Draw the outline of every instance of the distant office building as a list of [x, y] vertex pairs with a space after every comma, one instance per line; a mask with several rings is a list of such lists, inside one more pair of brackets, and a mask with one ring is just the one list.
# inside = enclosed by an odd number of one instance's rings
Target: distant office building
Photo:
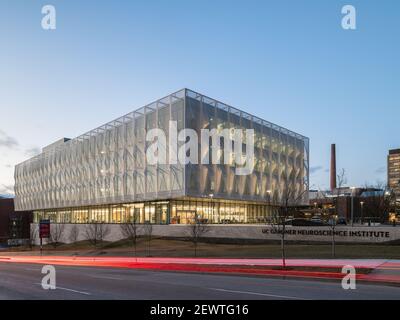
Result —
[[386, 190], [374, 188], [353, 188], [343, 187], [341, 188], [336, 188], [334, 192], [328, 191], [323, 191], [311, 190], [309, 196], [310, 208], [314, 209], [314, 213], [323, 213], [326, 215], [338, 214], [338, 218], [343, 218], [350, 222], [353, 213], [354, 222], [367, 222], [369, 221], [383, 223], [388, 221], [390, 217], [389, 199]]
[[396, 195], [397, 198], [400, 198], [400, 149], [392, 149], [394, 150], [389, 150], [388, 161], [388, 187], [394, 191]]
[[14, 205], [14, 198], [0, 196], [0, 244], [8, 244], [15, 245], [20, 244], [24, 242], [30, 238], [30, 224], [32, 221], [32, 212], [26, 211], [19, 212], [15, 212]]
[[[65, 138], [43, 149], [42, 153], [16, 166], [15, 171], [16, 210], [34, 210], [34, 222], [46, 217], [56, 223], [123, 223], [135, 220], [140, 223], [169, 224], [188, 224], [198, 217], [210, 223], [262, 223], [269, 216], [274, 205], [278, 205], [287, 186], [291, 187], [297, 195], [303, 195], [303, 203], [308, 203], [309, 155], [309, 138], [187, 89], [183, 89], [71, 140]], [[150, 129], [161, 129], [166, 132], [167, 139], [174, 139], [174, 133], [169, 126], [170, 121], [176, 122], [178, 131], [188, 128], [200, 137], [202, 130], [212, 130], [218, 133], [223, 130], [254, 129], [254, 170], [249, 175], [236, 175], [236, 168], [242, 166], [226, 157], [220, 164], [186, 163], [151, 164], [146, 159], [146, 149], [149, 144], [145, 136]], [[200, 152], [199, 157], [210, 159], [230, 144], [221, 137], [220, 148], [216, 145]], [[180, 146], [185, 143], [180, 139]], [[243, 145], [244, 149], [251, 147]]]

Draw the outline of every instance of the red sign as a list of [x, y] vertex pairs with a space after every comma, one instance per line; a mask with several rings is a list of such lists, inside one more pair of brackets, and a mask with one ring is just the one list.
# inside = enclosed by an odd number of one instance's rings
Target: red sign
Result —
[[50, 236], [50, 220], [40, 220], [39, 229], [39, 237], [42, 238], [49, 238]]

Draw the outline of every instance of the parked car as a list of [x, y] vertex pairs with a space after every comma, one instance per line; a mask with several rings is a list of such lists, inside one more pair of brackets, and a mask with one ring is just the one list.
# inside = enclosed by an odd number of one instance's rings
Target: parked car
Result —
[[322, 220], [320, 216], [313, 216], [311, 219], [311, 221], [318, 222], [322, 222]]
[[221, 219], [220, 223], [221, 222], [223, 224], [230, 224], [233, 222], [229, 219]]
[[328, 224], [329, 225], [333, 226], [334, 225], [347, 225], [346, 219], [342, 218], [340, 218], [336, 220], [334, 219], [329, 219]]
[[328, 224], [326, 224], [320, 219], [310, 219], [312, 220], [297, 218], [295, 219], [293, 219], [291, 223], [292, 226], [325, 226]]

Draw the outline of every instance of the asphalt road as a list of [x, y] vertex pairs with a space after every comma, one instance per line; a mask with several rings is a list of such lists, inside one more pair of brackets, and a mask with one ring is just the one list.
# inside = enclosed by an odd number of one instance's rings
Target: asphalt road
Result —
[[400, 299], [400, 287], [378, 285], [358, 284], [356, 290], [343, 290], [339, 281], [327, 281], [250, 277], [226, 275], [165, 272], [113, 268], [56, 266], [56, 272], [57, 290], [44, 290], [41, 285], [43, 275], [41, 271], [42, 266], [37, 264], [0, 263], [0, 299], [129, 299], [206, 300], [223, 299], [232, 300], [277, 299], [281, 300], [306, 299], [370, 299], [374, 300], [385, 299]]

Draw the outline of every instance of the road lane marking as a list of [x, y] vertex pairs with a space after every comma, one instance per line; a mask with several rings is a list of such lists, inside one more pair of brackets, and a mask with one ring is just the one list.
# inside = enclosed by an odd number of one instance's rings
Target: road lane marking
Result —
[[264, 293], [251, 292], [243, 291], [229, 290], [225, 289], [213, 288], [209, 288], [209, 289], [217, 291], [225, 292], [236, 293], [252, 295], [256, 295], [272, 297], [277, 298], [289, 299], [296, 300], [309, 300], [307, 299], [298, 297], [290, 296], [277, 295]]
[[[72, 289], [63, 287], [56, 286], [56, 290], [58, 289], [67, 291], [81, 294], [86, 295], [91, 295], [91, 293], [77, 290]], [[40, 283], [36, 283], [41, 286], [43, 285]]]
[[122, 281], [124, 279], [115, 277], [101, 276], [95, 276], [89, 275], [89, 277], [99, 279], [105, 279], [114, 280], [118, 280]]
[[41, 269], [28, 268], [24, 268], [24, 270], [29, 271], [39, 271], [40, 273]]
[[91, 295], [91, 293], [85, 292], [84, 291], [80, 291], [72, 289], [62, 287], [56, 286], [56, 289], [64, 290], [67, 291], [81, 294], [86, 295]]

